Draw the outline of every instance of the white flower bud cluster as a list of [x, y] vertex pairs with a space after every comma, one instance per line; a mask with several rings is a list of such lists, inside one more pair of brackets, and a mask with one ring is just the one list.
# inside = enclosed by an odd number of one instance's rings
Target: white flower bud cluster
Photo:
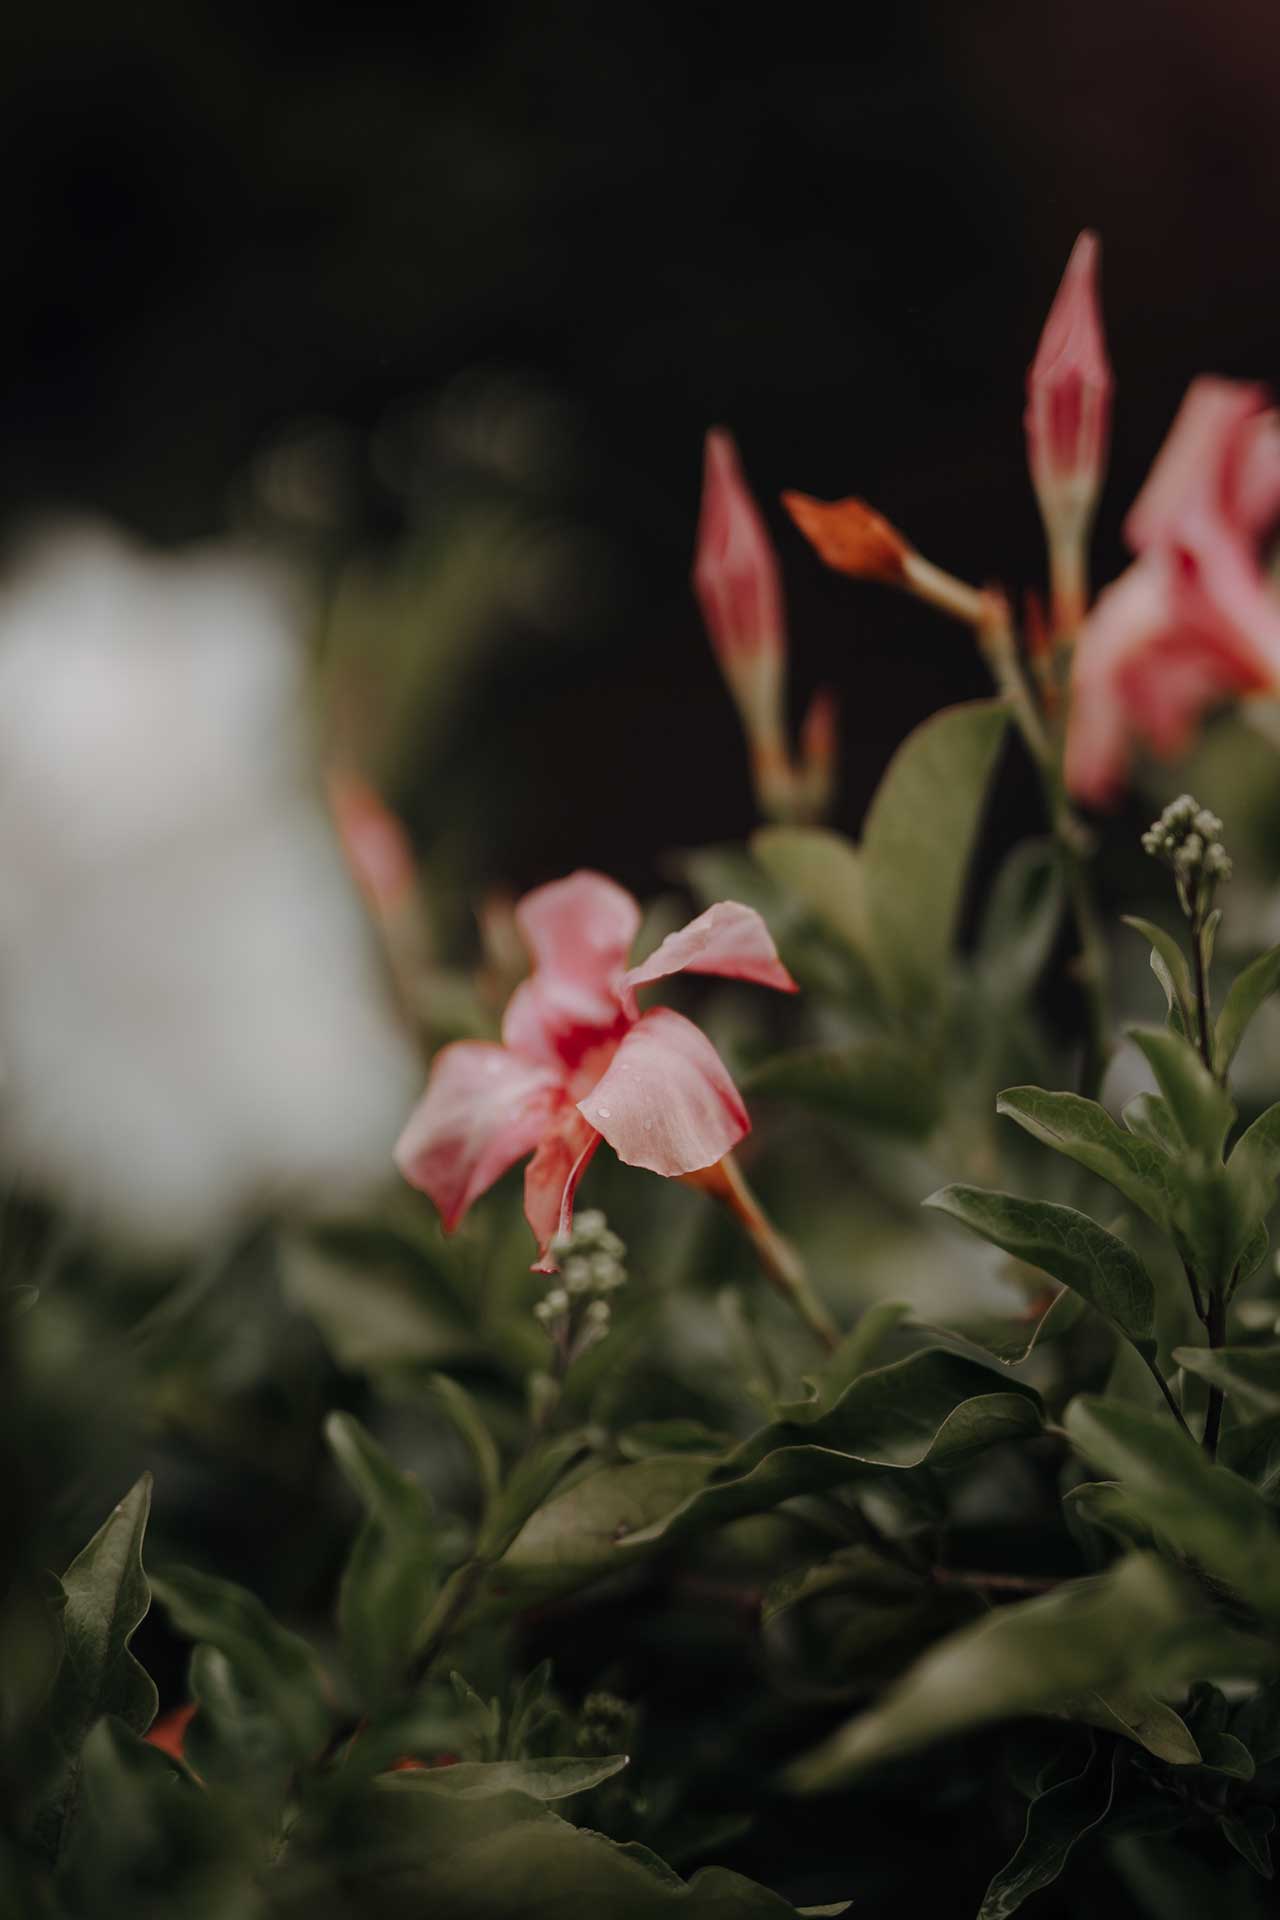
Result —
[[1186, 793], [1171, 802], [1141, 839], [1144, 850], [1170, 867], [1173, 872], [1183, 910], [1192, 918], [1202, 917], [1218, 884], [1231, 878], [1232, 864], [1220, 838], [1224, 826], [1221, 819]]
[[603, 1212], [593, 1209], [579, 1215], [571, 1231], [556, 1236], [550, 1248], [560, 1267], [558, 1282], [534, 1308], [534, 1314], [554, 1343], [560, 1347], [567, 1365], [606, 1335], [611, 1319], [609, 1296], [625, 1283], [625, 1247], [619, 1236], [610, 1230]]

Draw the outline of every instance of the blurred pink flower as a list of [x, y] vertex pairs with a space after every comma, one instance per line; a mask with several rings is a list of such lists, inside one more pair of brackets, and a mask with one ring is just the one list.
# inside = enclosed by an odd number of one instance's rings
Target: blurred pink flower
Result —
[[1175, 757], [1188, 748], [1204, 710], [1221, 698], [1280, 688], [1280, 608], [1259, 566], [1258, 541], [1280, 510], [1280, 433], [1262, 387], [1206, 377], [1192, 383], [1153, 467], [1126, 520], [1124, 532], [1139, 558], [1099, 599], [1078, 635], [1064, 773], [1070, 792], [1092, 804], [1104, 804], [1122, 787], [1134, 741], [1143, 741], [1162, 757]]
[[1087, 230], [1078, 236], [1047, 319], [1027, 379], [1026, 431], [1031, 475], [1050, 541], [1081, 538], [1090, 521], [1100, 488], [1106, 460], [1113, 379], [1107, 356], [1097, 289], [1098, 239]]
[[554, 1271], [550, 1241], [571, 1225], [574, 1189], [603, 1137], [624, 1162], [672, 1178], [715, 1164], [748, 1132], [750, 1123], [740, 1096], [713, 1047], [694, 1024], [666, 1008], [638, 1011], [636, 988], [684, 970], [742, 979], [790, 992], [797, 991], [759, 914], [738, 902], [721, 902], [663, 941], [647, 961], [628, 970], [625, 962], [641, 918], [632, 895], [600, 873], [581, 871], [526, 894], [515, 912], [534, 970], [508, 1001], [500, 1044], [463, 1040], [443, 1048], [396, 1148], [395, 1160], [406, 1179], [432, 1197], [450, 1233], [473, 1203], [504, 1171], [528, 1153], [524, 1208], [539, 1247], [538, 1271]]

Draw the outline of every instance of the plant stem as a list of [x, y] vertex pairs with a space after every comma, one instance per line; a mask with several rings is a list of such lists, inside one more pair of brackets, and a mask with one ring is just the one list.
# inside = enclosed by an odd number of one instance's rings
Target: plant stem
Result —
[[[1203, 1441], [1204, 1451], [1210, 1460], [1216, 1459], [1224, 1406], [1224, 1390], [1211, 1385], [1207, 1401]], [[1222, 1290], [1216, 1287], [1209, 1298], [1206, 1322], [1209, 1348], [1213, 1349], [1224, 1344], [1226, 1329], [1226, 1306]]]
[[778, 1234], [747, 1185], [731, 1153], [712, 1166], [681, 1176], [686, 1183], [708, 1193], [728, 1208], [749, 1236], [764, 1274], [827, 1352], [834, 1351], [839, 1342], [839, 1331], [823, 1303], [814, 1295], [796, 1251]]
[[1187, 1437], [1194, 1442], [1194, 1438], [1180, 1408], [1177, 1403], [1167, 1382], [1154, 1358], [1143, 1353], [1143, 1358], [1168, 1405], [1177, 1423]]
[[1203, 927], [1202, 917], [1197, 913], [1192, 922], [1191, 938], [1199, 1049], [1202, 1060], [1210, 1075], [1215, 1077], [1210, 1022], [1210, 1000], [1207, 970], [1205, 962]]
[[1080, 1075], [1082, 1094], [1096, 1099], [1111, 1051], [1111, 1020], [1107, 979], [1109, 967], [1108, 950], [1083, 855], [1078, 844], [1080, 830], [1060, 796], [1054, 806], [1054, 830], [1080, 944], [1076, 978], [1085, 1001], [1086, 1017], [1086, 1040]]

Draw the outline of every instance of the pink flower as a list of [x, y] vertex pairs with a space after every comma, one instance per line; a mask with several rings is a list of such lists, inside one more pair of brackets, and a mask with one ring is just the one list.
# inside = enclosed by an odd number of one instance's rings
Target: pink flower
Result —
[[1280, 687], [1280, 609], [1259, 566], [1257, 541], [1280, 511], [1280, 434], [1261, 387], [1203, 377], [1192, 385], [1125, 524], [1126, 537], [1140, 557], [1098, 600], [1078, 636], [1064, 771], [1069, 791], [1093, 805], [1112, 800], [1123, 784], [1133, 745], [1141, 740], [1162, 757], [1174, 758], [1188, 748], [1204, 710], [1221, 699]]
[[1098, 240], [1087, 230], [1078, 237], [1047, 319], [1027, 379], [1026, 434], [1031, 475], [1050, 541], [1080, 537], [1087, 527], [1098, 495], [1106, 460], [1113, 379], [1106, 351], [1097, 288]]
[[780, 572], [770, 536], [744, 478], [734, 441], [728, 431], [716, 428], [706, 434], [702, 503], [697, 533], [693, 584], [720, 668], [742, 716], [752, 746], [783, 748], [782, 683], [786, 657], [786, 628]]
[[736, 1088], [711, 1044], [691, 1022], [664, 1007], [639, 1012], [636, 988], [682, 971], [725, 976], [796, 992], [760, 915], [740, 903], [720, 902], [664, 941], [645, 963], [626, 968], [641, 912], [631, 894], [599, 873], [581, 871], [525, 895], [515, 915], [534, 968], [506, 1005], [501, 1044], [461, 1040], [444, 1048], [434, 1063], [427, 1089], [394, 1150], [400, 1172], [433, 1199], [451, 1233], [471, 1205], [503, 1172], [528, 1153], [524, 1207], [539, 1249], [538, 1271], [555, 1271], [549, 1243], [571, 1224], [575, 1187], [602, 1138], [624, 1162], [674, 1178], [718, 1163], [749, 1130], [748, 1116]]

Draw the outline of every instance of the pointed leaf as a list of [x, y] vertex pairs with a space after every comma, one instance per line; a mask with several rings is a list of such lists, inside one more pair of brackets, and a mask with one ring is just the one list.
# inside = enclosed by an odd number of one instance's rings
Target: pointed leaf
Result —
[[156, 1687], [129, 1649], [133, 1634], [149, 1609], [150, 1588], [142, 1566], [142, 1545], [151, 1502], [152, 1476], [144, 1474], [66, 1571], [61, 1582], [67, 1596], [63, 1622], [66, 1652], [50, 1705], [51, 1724], [63, 1745], [73, 1750], [92, 1722], [105, 1714], [115, 1715], [140, 1735], [149, 1727], [159, 1704]]
[[904, 1009], [927, 1012], [941, 997], [949, 978], [956, 923], [964, 892], [973, 843], [983, 810], [990, 777], [1007, 725], [1007, 711], [999, 701], [981, 701], [942, 710], [917, 727], [895, 753], [871, 803], [865, 823], [861, 851], [867, 931], [872, 966], [886, 999]]
[[410, 1475], [403, 1473], [351, 1415], [334, 1412], [325, 1422], [325, 1434], [339, 1467], [361, 1501], [366, 1515], [344, 1570], [339, 1593], [339, 1620], [349, 1661], [367, 1694], [376, 1700], [393, 1691], [410, 1658], [417, 1634], [438, 1585], [437, 1568], [429, 1498]]
[[794, 892], [823, 924], [832, 930], [855, 952], [865, 956], [868, 945], [863, 876], [857, 846], [831, 829], [772, 826], [758, 830], [751, 838], [751, 853], [772, 879]]
[[1119, 1749], [1100, 1756], [1092, 1751], [1082, 1769], [1039, 1795], [1030, 1802], [1023, 1839], [1011, 1860], [990, 1882], [976, 1920], [1007, 1920], [1030, 1896], [1058, 1878], [1075, 1843], [1104, 1822], [1113, 1803]]
[[1067, 1092], [1051, 1092], [1035, 1087], [1019, 1087], [1003, 1091], [997, 1098], [997, 1111], [1013, 1119], [1031, 1135], [1105, 1180], [1158, 1225], [1166, 1229], [1178, 1197], [1175, 1168], [1161, 1150], [1118, 1125], [1100, 1104]]
[[180, 1566], [153, 1580], [154, 1591], [180, 1634], [218, 1649], [232, 1666], [238, 1683], [285, 1732], [296, 1760], [310, 1761], [325, 1743], [331, 1723], [323, 1676], [313, 1651], [302, 1639], [280, 1626], [255, 1596], [230, 1582]]
[[1039, 1268], [1079, 1294], [1144, 1354], [1154, 1354], [1153, 1322], [1154, 1292], [1149, 1275], [1136, 1254], [1123, 1242], [1078, 1210], [1048, 1202], [1024, 1200], [1010, 1194], [954, 1185], [930, 1196], [923, 1204], [946, 1213], [1018, 1259]]
[[1280, 1536], [1273, 1512], [1253, 1487], [1227, 1468], [1210, 1463], [1199, 1448], [1166, 1417], [1135, 1406], [1083, 1396], [1069, 1405], [1064, 1424], [1081, 1453], [1117, 1479], [1128, 1502], [1172, 1545], [1237, 1592], [1264, 1618], [1280, 1623]]
[[1225, 1075], [1234, 1057], [1248, 1025], [1265, 1000], [1280, 986], [1280, 946], [1276, 946], [1254, 960], [1238, 975], [1229, 990], [1216, 1024], [1214, 1040], [1214, 1061], [1218, 1073]]
[[625, 1753], [599, 1758], [558, 1757], [488, 1762], [462, 1762], [447, 1768], [401, 1772], [380, 1784], [389, 1790], [401, 1792], [429, 1791], [460, 1800], [477, 1800], [516, 1790], [544, 1803], [588, 1791], [621, 1772], [629, 1763]]
[[1155, 1075], [1159, 1088], [1187, 1145], [1203, 1152], [1213, 1163], [1221, 1158], [1224, 1143], [1237, 1114], [1232, 1101], [1209, 1073], [1190, 1042], [1165, 1029], [1130, 1027], [1126, 1032], [1145, 1055]]
[[497, 1496], [501, 1483], [501, 1467], [497, 1446], [472, 1397], [460, 1384], [443, 1373], [429, 1375], [429, 1384], [454, 1426], [471, 1451], [481, 1484], [483, 1509], [487, 1513]]
[[1192, 1037], [1196, 1031], [1194, 995], [1186, 957], [1178, 940], [1154, 923], [1138, 916], [1122, 916], [1123, 923], [1138, 932], [1151, 946], [1151, 966], [1164, 991], [1171, 1019], [1184, 1037]]

